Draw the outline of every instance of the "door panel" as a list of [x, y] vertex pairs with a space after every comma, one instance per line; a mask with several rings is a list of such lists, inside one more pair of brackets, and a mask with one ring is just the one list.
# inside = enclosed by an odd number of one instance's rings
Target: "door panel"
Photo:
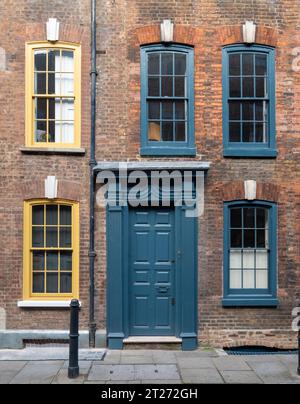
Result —
[[130, 321], [130, 331], [131, 335], [154, 335], [159, 336], [170, 335], [174, 335], [175, 331], [175, 308], [172, 304], [175, 296], [175, 259], [174, 210], [170, 209], [158, 208], [160, 209], [131, 210], [130, 215], [129, 291]]

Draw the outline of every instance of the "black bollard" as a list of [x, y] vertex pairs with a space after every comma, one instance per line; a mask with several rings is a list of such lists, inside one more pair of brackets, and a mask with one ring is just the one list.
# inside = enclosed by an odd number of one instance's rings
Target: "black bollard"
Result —
[[70, 330], [69, 353], [69, 360], [68, 377], [73, 380], [79, 376], [79, 367], [78, 360], [79, 352], [78, 354], [79, 344], [79, 311], [80, 305], [78, 300], [72, 300], [70, 306]]

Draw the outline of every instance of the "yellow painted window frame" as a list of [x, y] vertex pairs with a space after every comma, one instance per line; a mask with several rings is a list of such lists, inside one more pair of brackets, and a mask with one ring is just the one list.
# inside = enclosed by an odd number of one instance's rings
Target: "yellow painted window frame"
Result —
[[[81, 144], [81, 45], [72, 43], [60, 42], [55, 43], [55, 44], [47, 42], [30, 42], [26, 44], [25, 69], [25, 107], [26, 111], [25, 128], [25, 141], [26, 147], [47, 148], [80, 148]], [[34, 51], [42, 49], [70, 50], [74, 51], [74, 133], [74, 143], [57, 143], [35, 142], [34, 137], [34, 57]]]
[[[24, 300], [39, 300], [56, 301], [58, 300], [67, 301], [71, 299], [79, 299], [79, 267], [80, 245], [79, 203], [59, 199], [52, 201], [43, 199], [39, 200], [24, 201], [24, 228], [23, 235], [24, 239], [23, 266], [23, 296]], [[35, 294], [32, 292], [33, 288], [33, 274], [31, 258], [32, 242], [32, 207], [36, 205], [59, 205], [72, 206], [72, 248], [73, 252], [72, 273], [72, 294], [51, 294], [47, 293], [39, 294]], [[52, 249], [45, 248], [43, 251]], [[57, 248], [53, 248], [52, 250], [58, 250]]]

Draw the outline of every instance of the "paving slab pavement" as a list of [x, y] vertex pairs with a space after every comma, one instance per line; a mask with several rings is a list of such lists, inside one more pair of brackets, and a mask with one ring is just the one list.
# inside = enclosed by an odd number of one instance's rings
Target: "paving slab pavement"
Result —
[[288, 368], [281, 362], [268, 361], [267, 357], [265, 362], [251, 362], [250, 365], [257, 375], [267, 384], [287, 384], [294, 383], [298, 381], [300, 385], [300, 378], [296, 378], [290, 373]]
[[51, 384], [62, 367], [64, 362], [60, 362], [52, 361], [51, 362], [45, 361], [42, 362], [28, 362], [16, 376], [11, 380], [10, 384]]
[[217, 369], [182, 369], [181, 371], [181, 375], [182, 379], [185, 384], [224, 384], [224, 381]]
[[213, 361], [214, 364], [219, 371], [251, 371], [251, 369], [244, 359], [243, 359], [239, 357], [231, 356], [226, 356], [228, 357], [224, 357], [214, 358]]
[[226, 384], [263, 384], [263, 381], [256, 375], [254, 371], [237, 371], [227, 370], [225, 371], [221, 371], [220, 373]]
[[[224, 352], [212, 350], [202, 349], [192, 352], [153, 350], [136, 350], [114, 351], [107, 350], [103, 360], [92, 360], [99, 357], [93, 351], [80, 354], [80, 359], [87, 358], [79, 361], [80, 371], [80, 377], [75, 380], [68, 379], [68, 360], [54, 360], [53, 348], [48, 348], [48, 357], [45, 349], [42, 354], [53, 360], [36, 360], [41, 353], [27, 361], [17, 360], [35, 353], [31, 350], [18, 351], [16, 355], [11, 351], [2, 351], [3, 355], [0, 358], [0, 384], [133, 384], [164, 384], [168, 385], [189, 383], [196, 384], [300, 384], [300, 378], [297, 374], [298, 355], [236, 356], [227, 356]], [[1, 360], [1, 358], [9, 357], [9, 360]]]
[[0, 364], [0, 385], [9, 384], [14, 377], [25, 367], [26, 363], [27, 362], [13, 362], [1, 361]]

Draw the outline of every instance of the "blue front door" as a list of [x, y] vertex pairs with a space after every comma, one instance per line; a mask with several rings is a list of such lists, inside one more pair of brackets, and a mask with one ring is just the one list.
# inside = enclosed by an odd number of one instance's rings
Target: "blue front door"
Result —
[[168, 336], [175, 335], [175, 224], [175, 216], [174, 209], [170, 208], [153, 208], [149, 209], [130, 210], [129, 265], [129, 317], [130, 321], [129, 328], [131, 336]]

